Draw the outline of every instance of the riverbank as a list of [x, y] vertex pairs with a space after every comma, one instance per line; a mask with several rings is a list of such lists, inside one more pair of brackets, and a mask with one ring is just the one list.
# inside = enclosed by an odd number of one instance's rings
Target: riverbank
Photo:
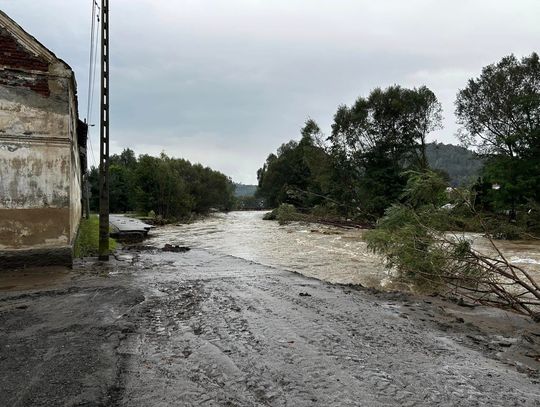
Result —
[[267, 211], [263, 216], [263, 220], [268, 221], [277, 221], [281, 224], [285, 224], [291, 222], [300, 222], [331, 226], [342, 228], [349, 228], [370, 229], [375, 226], [375, 222], [370, 223], [365, 221], [361, 222], [343, 218], [338, 216], [332, 216], [327, 213], [318, 214], [310, 212], [299, 212], [293, 205], [283, 204], [276, 208]]
[[109, 265], [88, 260], [77, 263], [72, 271], [53, 269], [45, 279], [38, 271], [0, 273], [0, 358], [2, 362], [0, 404], [13, 406], [78, 405], [141, 406], [155, 405], [318, 406], [448, 405], [533, 406], [540, 404], [539, 375], [540, 329], [528, 319], [491, 308], [467, 308], [435, 298], [384, 292], [332, 284], [250, 261], [199, 248], [183, 253], [165, 252], [150, 245], [124, 248]]

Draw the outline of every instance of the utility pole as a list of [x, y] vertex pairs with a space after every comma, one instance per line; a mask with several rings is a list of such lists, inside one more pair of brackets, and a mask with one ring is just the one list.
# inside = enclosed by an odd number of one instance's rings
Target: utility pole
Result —
[[102, 0], [101, 7], [101, 97], [100, 128], [100, 154], [99, 177], [100, 202], [99, 209], [99, 260], [105, 261], [109, 261], [109, 0]]

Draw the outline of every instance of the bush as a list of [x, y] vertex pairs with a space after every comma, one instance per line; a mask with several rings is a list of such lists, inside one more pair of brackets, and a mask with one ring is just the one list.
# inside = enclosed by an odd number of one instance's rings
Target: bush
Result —
[[277, 220], [281, 226], [282, 225], [295, 221], [304, 221], [308, 222], [316, 220], [311, 215], [305, 214], [298, 212], [294, 205], [288, 204], [283, 203], [277, 208], [267, 213], [263, 216], [263, 220]]
[[277, 208], [276, 217], [280, 225], [282, 225], [294, 221], [301, 220], [301, 216], [293, 205], [283, 203]]
[[263, 216], [263, 220], [277, 220], [277, 208], [267, 213]]

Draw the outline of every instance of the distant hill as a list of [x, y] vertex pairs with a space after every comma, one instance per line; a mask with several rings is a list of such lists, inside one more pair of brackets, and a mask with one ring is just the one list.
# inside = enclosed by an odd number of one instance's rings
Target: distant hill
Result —
[[459, 186], [464, 185], [471, 181], [474, 181], [478, 176], [483, 164], [482, 159], [478, 158], [475, 153], [463, 147], [450, 144], [436, 143], [430, 143], [426, 145], [426, 152], [429, 164], [431, 168], [443, 170], [449, 175], [452, 186]]
[[235, 190], [235, 196], [238, 197], [247, 197], [254, 196], [257, 189], [257, 185], [253, 185], [235, 184], [236, 189]]

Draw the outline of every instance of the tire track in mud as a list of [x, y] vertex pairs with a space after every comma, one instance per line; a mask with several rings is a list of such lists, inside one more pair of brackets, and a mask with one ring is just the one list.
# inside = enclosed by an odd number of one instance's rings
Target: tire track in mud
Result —
[[540, 389], [527, 376], [471, 347], [463, 346], [434, 323], [423, 323], [407, 317], [421, 309], [429, 315], [431, 304], [403, 303], [311, 279], [228, 256], [214, 255], [208, 252], [193, 251], [188, 255], [167, 257], [161, 264], [153, 255], [141, 260], [159, 264], [138, 277], [142, 285], [152, 288], [152, 293], [131, 318], [139, 330], [130, 334], [120, 350], [127, 359], [118, 405], [140, 406], [153, 405], [219, 406], [289, 406], [468, 405], [511, 405], [540, 406]]
[[[122, 405], [159, 405], [161, 398], [165, 405], [177, 404], [186, 405], [204, 405], [213, 400], [219, 400], [222, 405], [239, 405], [256, 405], [256, 400], [249, 392], [243, 395], [244, 388], [234, 384], [245, 382], [245, 374], [226, 356], [230, 350], [220, 348], [213, 344], [214, 338], [202, 339], [209, 331], [206, 319], [201, 317], [203, 311], [200, 307], [202, 300], [208, 301], [209, 297], [200, 283], [193, 284], [192, 280], [187, 284], [168, 283], [164, 286], [158, 285], [159, 290], [169, 295], [150, 298], [134, 319], [143, 331], [134, 334], [127, 342], [122, 352], [131, 356], [127, 371]], [[226, 394], [212, 394], [216, 389], [223, 388], [234, 389], [230, 396]], [[155, 391], [156, 387], [168, 389], [164, 395]]]
[[[316, 346], [316, 353], [322, 351], [323, 355], [334, 355], [339, 368], [351, 372], [361, 369], [361, 374], [352, 374], [360, 387], [372, 389], [370, 393], [377, 394], [378, 402], [400, 405], [415, 393], [418, 402], [418, 393], [422, 394], [422, 389], [418, 389], [418, 383], [431, 384], [424, 396], [429, 401], [435, 403], [451, 402], [461, 398], [466, 403], [483, 403], [485, 390], [480, 383], [470, 384], [475, 374], [479, 373], [491, 376], [493, 367], [489, 364], [480, 369], [474, 368], [466, 363], [467, 356], [458, 359], [457, 355], [471, 352], [456, 346], [445, 347], [430, 338], [423, 340], [415, 329], [395, 315], [390, 315], [393, 326], [384, 323], [380, 326], [380, 320], [370, 321], [345, 317], [352, 314], [337, 307], [338, 312], [333, 312], [331, 305], [312, 296], [305, 299], [300, 299], [291, 294], [290, 290], [272, 289], [269, 298], [275, 298], [292, 304], [313, 310], [312, 316], [304, 312], [287, 315], [276, 313], [275, 317], [286, 321], [284, 325], [295, 327], [295, 331], [308, 332], [310, 336], [306, 344]], [[293, 363], [307, 366], [309, 375], [310, 362], [305, 360], [314, 356], [304, 349]], [[365, 336], [350, 331], [348, 327], [355, 326], [360, 323], [361, 329], [369, 330], [369, 334]], [[389, 338], [388, 334], [395, 330], [399, 344]], [[425, 375], [419, 375], [419, 370], [427, 363]], [[446, 366], [449, 362], [451, 365], [441, 369], [433, 369], [433, 365]], [[366, 308], [366, 301], [361, 301], [363, 306], [354, 305], [359, 309]], [[378, 315], [374, 311], [368, 309], [367, 315]], [[411, 375], [413, 379], [409, 384], [405, 378]], [[312, 324], [323, 319], [323, 324]], [[338, 324], [329, 324], [328, 321], [336, 321]], [[512, 392], [512, 387], [507, 386], [506, 390]], [[440, 362], [432, 361], [439, 357]], [[397, 370], [398, 376], [391, 373]], [[519, 401], [525, 402], [526, 396]], [[295, 336], [295, 344], [299, 340]]]
[[102, 281], [80, 281], [74, 286], [49, 288], [27, 292], [2, 293], [0, 301], [0, 406], [109, 405], [113, 391], [112, 385], [120, 372], [117, 362], [117, 349], [131, 325], [120, 317], [142, 301], [144, 297], [140, 291], [118, 285], [104, 286]]

